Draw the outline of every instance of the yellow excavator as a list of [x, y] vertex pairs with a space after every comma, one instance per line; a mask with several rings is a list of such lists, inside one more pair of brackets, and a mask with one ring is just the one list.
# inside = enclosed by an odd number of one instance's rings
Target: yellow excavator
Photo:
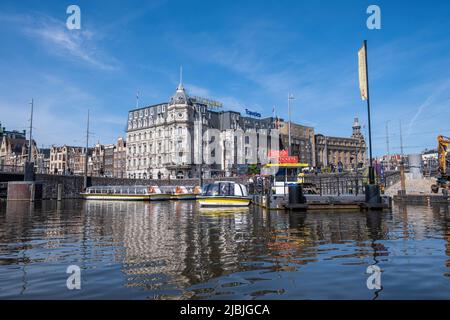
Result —
[[437, 178], [436, 183], [431, 186], [431, 191], [438, 194], [439, 188], [446, 189], [450, 189], [450, 172], [447, 171], [447, 164], [449, 161], [447, 158], [447, 153], [448, 153], [447, 149], [450, 144], [450, 138], [440, 135], [437, 137], [438, 143], [438, 163], [439, 165], [438, 170], [438, 174]]

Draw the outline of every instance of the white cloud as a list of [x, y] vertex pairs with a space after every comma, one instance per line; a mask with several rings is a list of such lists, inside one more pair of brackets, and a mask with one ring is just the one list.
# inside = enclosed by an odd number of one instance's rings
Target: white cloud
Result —
[[64, 58], [78, 61], [99, 69], [108, 71], [118, 69], [118, 61], [102, 51], [99, 47], [97, 40], [102, 37], [90, 29], [85, 23], [80, 30], [68, 30], [64, 21], [57, 20], [51, 17], [36, 13], [32, 15], [12, 15], [0, 14], [0, 21], [11, 23], [15, 24], [24, 35], [33, 40], [46, 49], [50, 54], [54, 54]]

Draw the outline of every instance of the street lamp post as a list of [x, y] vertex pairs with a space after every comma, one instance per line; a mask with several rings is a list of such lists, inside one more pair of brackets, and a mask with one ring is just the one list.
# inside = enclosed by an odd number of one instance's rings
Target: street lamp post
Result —
[[84, 172], [84, 181], [83, 185], [85, 190], [88, 186], [89, 188], [88, 177], [88, 154], [89, 136], [89, 111], [88, 109], [87, 118], [86, 137], [86, 146], [85, 153]]
[[34, 164], [32, 156], [33, 145], [32, 142], [32, 136], [33, 118], [34, 100], [32, 99], [30, 103], [31, 107], [30, 126], [29, 136], [28, 155], [27, 159], [25, 160], [24, 173], [24, 181], [33, 181], [35, 180], [34, 171]]

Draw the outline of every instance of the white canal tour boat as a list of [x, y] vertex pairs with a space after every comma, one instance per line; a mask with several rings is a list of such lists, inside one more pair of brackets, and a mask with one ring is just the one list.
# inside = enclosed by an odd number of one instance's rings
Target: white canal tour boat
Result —
[[176, 186], [177, 187], [173, 187], [173, 191], [171, 193], [171, 200], [194, 200], [201, 194], [201, 190], [199, 186], [194, 187]]
[[238, 183], [227, 181], [219, 181], [204, 186], [203, 189], [202, 195], [197, 198], [197, 200], [201, 207], [245, 207], [249, 206], [250, 202], [250, 198], [248, 195], [248, 191], [246, 186]]
[[85, 192], [81, 193], [81, 195], [84, 199], [91, 200], [146, 200], [155, 201], [170, 200], [171, 194], [163, 193], [158, 186], [93, 186], [87, 188]]

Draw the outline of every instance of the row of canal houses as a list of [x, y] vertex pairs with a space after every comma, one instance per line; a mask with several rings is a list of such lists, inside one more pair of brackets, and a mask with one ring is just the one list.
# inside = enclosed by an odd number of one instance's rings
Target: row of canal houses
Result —
[[[35, 165], [35, 172], [41, 174], [76, 175], [84, 175], [86, 156], [86, 148], [82, 147], [65, 145], [61, 146], [53, 146], [49, 148], [39, 147], [34, 138], [32, 141], [32, 160]], [[121, 178], [125, 177], [125, 153], [126, 143], [123, 138], [118, 138], [115, 144], [105, 145], [98, 143], [87, 151], [88, 173], [91, 176], [101, 176]], [[26, 134], [26, 130], [21, 131], [15, 130], [9, 131], [0, 124], [0, 171], [5, 172], [21, 172], [28, 158], [29, 146], [29, 139]]]

